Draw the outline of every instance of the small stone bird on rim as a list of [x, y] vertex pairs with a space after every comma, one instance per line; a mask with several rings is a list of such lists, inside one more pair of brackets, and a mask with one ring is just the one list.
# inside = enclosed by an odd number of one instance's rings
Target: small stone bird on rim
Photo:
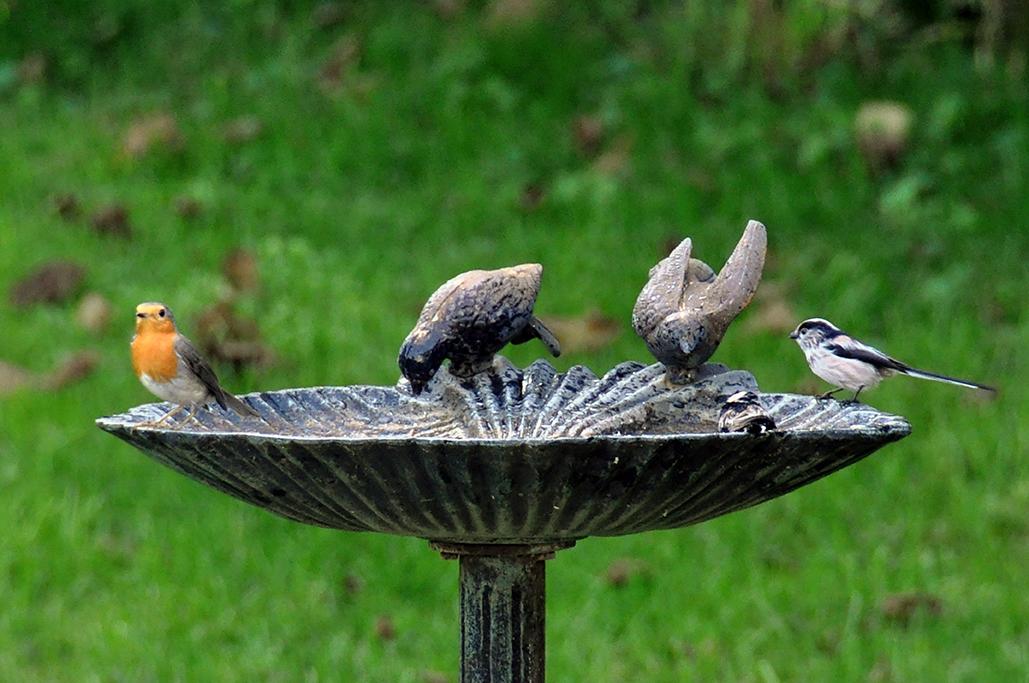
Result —
[[774, 420], [765, 410], [761, 404], [758, 396], [752, 391], [739, 391], [728, 397], [720, 410], [718, 422], [718, 428], [720, 432], [746, 432], [752, 434], [759, 434], [776, 429], [776, 424]]
[[826, 398], [843, 389], [855, 391], [852, 401], [856, 401], [862, 390], [874, 388], [885, 378], [898, 374], [992, 392], [997, 391], [991, 387], [914, 368], [889, 356], [881, 351], [851, 337], [827, 320], [820, 318], [811, 318], [800, 323], [789, 336], [799, 345], [812, 372], [820, 378], [838, 388], [821, 395], [820, 398]]
[[189, 408], [187, 419], [194, 417], [199, 408], [213, 401], [223, 409], [230, 409], [242, 416], [259, 416], [257, 412], [237, 397], [222, 388], [213, 370], [187, 338], [178, 332], [172, 312], [166, 305], [158, 302], [147, 302], [136, 306], [136, 331], [130, 344], [133, 369], [143, 386], [159, 398], [178, 405], [152, 426], [158, 426], [185, 408]]

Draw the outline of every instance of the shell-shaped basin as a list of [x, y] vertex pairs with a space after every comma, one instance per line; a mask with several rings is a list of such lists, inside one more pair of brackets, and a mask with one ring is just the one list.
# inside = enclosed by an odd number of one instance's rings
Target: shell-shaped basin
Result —
[[358, 386], [293, 389], [247, 395], [244, 399], [263, 419], [202, 410], [198, 420], [171, 420], [157, 427], [148, 426], [172, 408], [169, 404], [147, 404], [96, 423], [174, 470], [237, 498], [298, 522], [339, 529], [382, 532], [464, 543], [537, 543], [687, 526], [775, 498], [851, 464], [911, 432], [906, 420], [860, 405], [787, 394], [760, 394], [761, 404], [776, 421], [778, 429], [759, 435], [715, 432], [718, 408], [727, 396], [742, 388], [757, 389], [750, 374], [706, 365], [693, 386], [667, 386], [662, 366], [623, 363], [599, 378], [581, 365], [561, 374], [541, 360], [521, 371], [499, 357], [492, 370], [463, 381], [442, 370], [426, 392], [415, 398], [403, 379], [397, 387]]

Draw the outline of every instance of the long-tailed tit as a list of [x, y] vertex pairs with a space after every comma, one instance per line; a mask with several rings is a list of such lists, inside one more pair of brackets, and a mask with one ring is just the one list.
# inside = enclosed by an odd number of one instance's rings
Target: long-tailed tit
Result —
[[801, 347], [811, 371], [820, 378], [838, 388], [825, 393], [821, 397], [828, 397], [842, 389], [855, 391], [854, 401], [863, 390], [873, 388], [886, 377], [899, 374], [993, 392], [993, 388], [969, 381], [945, 376], [913, 368], [849, 336], [830, 322], [819, 317], [802, 321], [789, 336]]

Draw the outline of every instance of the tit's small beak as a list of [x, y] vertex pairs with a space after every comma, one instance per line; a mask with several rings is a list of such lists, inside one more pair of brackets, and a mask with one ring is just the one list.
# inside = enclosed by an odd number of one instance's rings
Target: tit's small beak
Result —
[[799, 335], [796, 331], [790, 333], [789, 338], [794, 340], [798, 339]]

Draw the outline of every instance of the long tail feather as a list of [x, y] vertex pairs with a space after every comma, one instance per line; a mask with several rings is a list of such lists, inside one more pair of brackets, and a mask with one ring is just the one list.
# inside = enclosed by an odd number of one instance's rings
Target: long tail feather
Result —
[[935, 381], [992, 392], [996, 392], [995, 388], [969, 381], [950, 377], [938, 374], [912, 368], [907, 368], [901, 371], [908, 376]]

